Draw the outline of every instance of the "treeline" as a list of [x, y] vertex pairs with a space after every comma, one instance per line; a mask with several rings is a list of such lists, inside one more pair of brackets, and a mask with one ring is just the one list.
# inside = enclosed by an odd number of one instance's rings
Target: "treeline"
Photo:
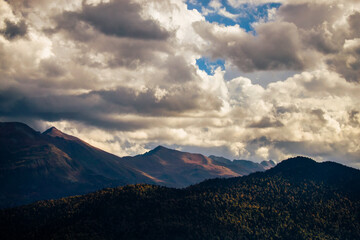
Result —
[[[44, 201], [18, 208], [5, 210], [0, 212], [1, 235], [6, 239], [219, 239], [223, 240], [228, 239], [360, 239], [360, 200], [357, 194], [359, 185], [347, 186], [345, 192], [342, 186], [330, 182], [316, 176], [301, 178], [295, 174], [284, 174], [275, 167], [275, 170], [239, 178], [210, 180], [184, 189], [177, 189], [148, 185], [131, 185], [123, 187], [107, 189], [90, 194], [50, 201]], [[350, 180], [358, 176], [358, 172], [351, 170]], [[348, 172], [342, 168], [337, 170]], [[298, 171], [297, 167], [291, 171]]]

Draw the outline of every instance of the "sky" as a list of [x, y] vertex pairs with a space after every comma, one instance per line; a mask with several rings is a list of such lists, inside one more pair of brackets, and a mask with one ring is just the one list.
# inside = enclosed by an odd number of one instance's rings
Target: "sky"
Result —
[[278, 162], [292, 156], [302, 155], [311, 157], [318, 161], [335, 161], [360, 169], [360, 0], [354, 0], [166, 0], [73, 0], [0, 0], [0, 121], [21, 121], [40, 131], [52, 126], [82, 139], [95, 146], [120, 156], [141, 154], [159, 145], [185, 151], [222, 156], [232, 159], [246, 159], [257, 161], [272, 159]]

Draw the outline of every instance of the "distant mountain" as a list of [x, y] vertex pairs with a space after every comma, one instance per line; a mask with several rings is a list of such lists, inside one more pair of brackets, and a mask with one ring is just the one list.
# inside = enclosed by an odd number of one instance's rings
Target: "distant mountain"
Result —
[[[276, 178], [281, 178], [290, 181], [294, 184], [310, 183], [314, 183], [330, 187], [345, 194], [350, 194], [351, 196], [355, 196], [360, 199], [360, 175], [360, 170], [345, 166], [341, 164], [333, 162], [323, 162], [319, 163], [310, 158], [304, 157], [294, 157], [281, 162], [274, 167], [264, 172], [251, 173], [248, 177], [225, 179], [210, 179], [196, 185], [198, 188], [203, 186], [207, 187], [208, 185], [212, 187], [229, 187], [240, 184], [245, 179], [257, 178], [258, 176]], [[212, 183], [216, 181], [216, 184]]]
[[220, 177], [232, 177], [241, 175], [230, 168], [222, 165], [211, 159], [200, 154], [195, 154], [183, 152], [166, 148], [162, 146], [159, 146], [147, 153], [133, 157], [124, 157], [123, 159], [126, 163], [128, 165], [151, 176], [156, 183], [172, 187], [184, 187], [196, 183], [198, 183], [206, 179]]
[[142, 184], [123, 187], [105, 189], [94, 193], [52, 201], [42, 201], [26, 206], [0, 211], [0, 231], [4, 239], [169, 239], [230, 239], [300, 239], [360, 239], [360, 171], [332, 162], [318, 163], [308, 158], [296, 157], [282, 162], [270, 170], [251, 174], [247, 176], [224, 179], [211, 179], [184, 189], [176, 189]]
[[247, 175], [251, 173], [260, 171], [264, 171], [271, 168], [275, 166], [276, 164], [275, 162], [271, 160], [258, 163], [246, 160], [234, 160], [232, 161], [223, 157], [220, 157], [212, 155], [208, 157], [213, 160], [216, 165], [223, 166], [230, 169], [235, 172], [239, 174], [240, 176]]
[[37, 200], [50, 199], [86, 193], [108, 187], [130, 184], [143, 183], [156, 184], [173, 187], [184, 187], [208, 179], [218, 177], [232, 177], [247, 174], [251, 172], [264, 170], [264, 168], [239, 168], [228, 163], [224, 164], [199, 154], [187, 153], [165, 148], [160, 146], [149, 152], [138, 156], [121, 158], [92, 146], [78, 138], [64, 133], [53, 127], [42, 133], [36, 131], [23, 123], [12, 122], [8, 123], [0, 123], [0, 208], [19, 205], [29, 203]]
[[276, 162], [273, 161], [273, 160], [270, 160], [266, 161], [262, 161], [260, 164], [265, 168], [263, 169], [267, 170], [274, 167], [275, 165], [276, 167]]

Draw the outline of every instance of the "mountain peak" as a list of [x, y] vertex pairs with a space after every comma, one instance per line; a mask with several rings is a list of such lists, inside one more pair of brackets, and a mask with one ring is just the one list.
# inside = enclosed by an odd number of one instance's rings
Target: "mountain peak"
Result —
[[286, 160], [281, 162], [277, 165], [279, 169], [280, 168], [295, 168], [302, 167], [300, 168], [309, 167], [316, 165], [317, 163], [316, 161], [310, 158], [301, 156], [297, 156], [297, 157], [290, 158]]
[[47, 134], [45, 133], [56, 131], [56, 130], [59, 131], [56, 127], [53, 126], [51, 127], [42, 133], [45, 134]]
[[62, 138], [68, 140], [77, 140], [77, 138], [70, 135], [64, 133], [56, 128], [57, 127], [52, 126], [52, 127], [43, 132], [42, 134], [45, 135], [53, 137], [57, 137]]
[[60, 137], [63, 133], [55, 127], [53, 126], [51, 127], [42, 133], [45, 135], [53, 136], [54, 137], [58, 136]]
[[24, 123], [18, 122], [0, 122], [0, 128], [4, 130], [7, 129], [13, 131], [15, 130], [18, 131], [37, 132], [30, 127]]
[[173, 150], [168, 148], [167, 148], [161, 145], [158, 145], [157, 147], [152, 150], [155, 151], [168, 150]]
[[307, 157], [298, 156], [296, 157], [290, 158], [281, 162], [271, 169], [270, 168], [269, 173], [271, 172], [275, 172], [283, 174], [287, 176], [302, 178], [311, 176], [312, 177], [316, 175], [319, 168], [321, 164], [312, 159]]
[[4, 139], [13, 138], [11, 139], [16, 139], [18, 145], [21, 141], [23, 143], [27, 141], [33, 141], [33, 140], [39, 133], [37, 132], [27, 125], [23, 123], [17, 122], [0, 122], [0, 136]]
[[267, 161], [262, 161], [260, 164], [267, 170], [277, 165], [276, 164], [273, 160], [269, 160]]
[[145, 155], [150, 155], [155, 154], [161, 151], [174, 151], [174, 150], [167, 148], [161, 145], [160, 145], [155, 148], [151, 150], [144, 154]]

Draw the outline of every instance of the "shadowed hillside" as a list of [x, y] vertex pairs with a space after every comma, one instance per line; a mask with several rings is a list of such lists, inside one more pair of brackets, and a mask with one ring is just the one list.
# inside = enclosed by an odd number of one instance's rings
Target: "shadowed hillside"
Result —
[[119, 162], [119, 157], [108, 153], [93, 147], [77, 138], [62, 133], [53, 127], [42, 134], [21, 123], [0, 123], [0, 142], [1, 146], [0, 151], [0, 189], [1, 191], [0, 206], [7, 206], [23, 204], [36, 200], [54, 198], [84, 193], [97, 190], [107, 186], [114, 186], [123, 185], [129, 183], [143, 182], [152, 183], [152, 181], [123, 164]]
[[307, 158], [297, 157], [283, 162], [270, 170], [243, 177], [210, 180], [184, 189], [177, 189], [148, 185], [131, 185], [124, 187], [105, 189], [91, 194], [52, 201], [43, 201], [27, 206], [0, 211], [0, 230], [5, 238], [10, 239], [360, 239], [360, 184], [350, 184], [360, 180], [360, 171], [334, 163], [319, 163]]

